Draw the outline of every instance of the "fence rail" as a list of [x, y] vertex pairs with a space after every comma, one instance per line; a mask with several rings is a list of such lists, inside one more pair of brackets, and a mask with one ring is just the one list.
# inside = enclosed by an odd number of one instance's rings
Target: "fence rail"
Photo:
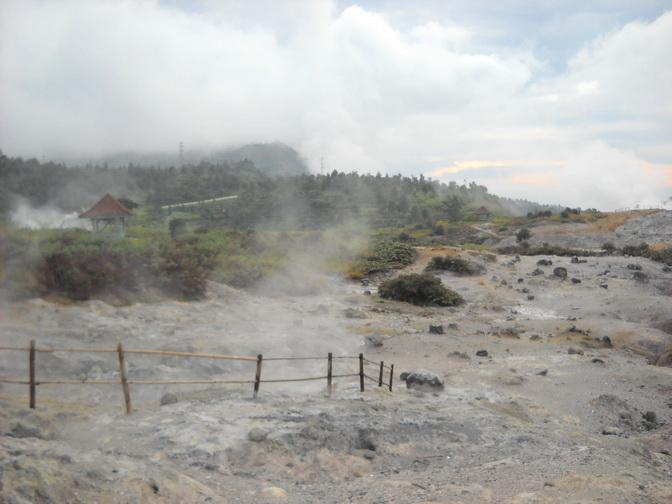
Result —
[[[0, 351], [16, 351], [28, 353], [28, 380], [12, 378], [0, 378], [2, 384], [29, 385], [29, 407], [34, 409], [36, 405], [36, 387], [42, 385], [121, 385], [126, 413], [132, 413], [130, 386], [137, 385], [249, 384], [253, 384], [253, 397], [257, 398], [262, 383], [287, 383], [326, 380], [328, 394], [332, 395], [333, 379], [359, 377], [360, 392], [365, 392], [365, 379], [372, 381], [380, 387], [385, 386], [391, 392], [393, 388], [394, 365], [386, 365], [383, 361], [375, 362], [365, 358], [362, 353], [356, 356], [345, 355], [335, 356], [330, 352], [327, 356], [289, 357], [265, 357], [261, 354], [253, 356], [143, 349], [127, 349], [120, 343], [114, 348], [57, 348], [37, 347], [33, 339], [28, 347], [10, 346], [0, 346]], [[141, 355], [154, 355], [191, 358], [203, 358], [219, 360], [244, 361], [256, 363], [254, 379], [246, 380], [197, 379], [187, 380], [145, 380], [129, 379], [127, 371], [126, 358], [128, 354]], [[35, 359], [36, 353], [56, 353], [54, 352], [75, 353], [114, 353], [118, 355], [120, 379], [116, 380], [108, 380], [36, 379], [37, 369]], [[327, 375], [287, 378], [262, 378], [263, 361], [307, 361], [309, 360], [327, 360]], [[358, 360], [358, 372], [333, 374], [333, 360]], [[374, 366], [378, 369], [378, 377], [365, 374], [365, 365]], [[384, 374], [388, 374], [388, 380], [384, 381]]]

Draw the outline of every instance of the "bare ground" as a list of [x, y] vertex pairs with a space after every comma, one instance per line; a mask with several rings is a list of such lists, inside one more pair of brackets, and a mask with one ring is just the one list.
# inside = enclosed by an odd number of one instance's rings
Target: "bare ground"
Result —
[[[434, 392], [408, 390], [398, 380], [392, 394], [368, 381], [366, 393], [360, 394], [356, 381], [339, 380], [331, 399], [325, 396], [324, 384], [299, 386], [264, 384], [259, 398], [252, 401], [250, 387], [133, 386], [134, 414], [124, 416], [119, 386], [38, 386], [38, 410], [25, 409], [27, 386], [5, 385], [0, 389], [0, 491], [5, 502], [164, 502], [549, 503], [553, 502], [664, 503], [672, 502], [672, 369], [649, 364], [672, 343], [671, 274], [650, 260], [599, 256], [579, 265], [555, 256], [542, 275], [532, 275], [539, 257], [500, 257], [494, 264], [481, 255], [465, 256], [485, 264], [488, 273], [470, 278], [443, 274], [443, 282], [460, 292], [467, 304], [457, 308], [426, 308], [378, 299], [374, 286], [333, 282], [330, 291], [315, 296], [265, 298], [212, 284], [208, 300], [191, 304], [171, 302], [116, 308], [97, 301], [68, 306], [34, 300], [5, 307], [0, 322], [2, 344], [26, 344], [31, 338], [46, 346], [110, 346], [122, 339], [125, 346], [269, 355], [355, 354], [363, 350], [372, 361], [394, 362], [397, 371], [425, 368], [445, 380], [445, 390]], [[251, 377], [249, 364], [131, 356], [129, 373], [137, 379]], [[118, 378], [114, 356], [77, 354], [38, 354], [38, 369], [43, 377]], [[294, 376], [324, 372], [322, 363], [290, 366], [268, 363], [267, 376]], [[0, 353], [1, 376], [25, 377], [25, 354]], [[637, 263], [650, 278], [648, 283], [636, 282], [627, 264]], [[418, 272], [437, 250], [425, 250], [410, 270]], [[256, 426], [268, 434], [264, 441], [250, 442], [247, 434]], [[159, 407], [159, 398], [169, 390], [177, 395], [179, 402]], [[556, 265], [568, 268], [568, 280], [557, 279], [551, 274]], [[429, 334], [429, 324], [443, 324], [446, 334]], [[366, 344], [371, 334], [383, 339], [380, 348]], [[342, 360], [338, 369], [351, 372], [353, 364]], [[477, 350], [487, 350], [488, 357], [476, 357]], [[614, 347], [605, 346], [602, 337], [608, 336]]]

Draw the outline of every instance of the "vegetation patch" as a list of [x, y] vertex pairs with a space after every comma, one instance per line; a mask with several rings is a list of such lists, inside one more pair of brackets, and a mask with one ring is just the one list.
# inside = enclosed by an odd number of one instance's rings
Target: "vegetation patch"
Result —
[[461, 275], [479, 275], [483, 273], [484, 267], [478, 264], [456, 256], [436, 256], [431, 259], [426, 268], [426, 271], [449, 271]]
[[441, 306], [455, 306], [463, 303], [463, 299], [459, 294], [444, 286], [439, 278], [429, 273], [415, 274], [402, 275], [393, 279], [383, 282], [379, 288], [379, 293], [381, 297], [410, 303], [420, 306], [428, 306], [432, 305]]
[[417, 254], [415, 248], [410, 244], [405, 242], [388, 240], [390, 241], [381, 241], [377, 243], [369, 250], [356, 259], [347, 272], [347, 274], [350, 278], [359, 279], [374, 273], [386, 272], [395, 269], [399, 269], [412, 264], [415, 259]]

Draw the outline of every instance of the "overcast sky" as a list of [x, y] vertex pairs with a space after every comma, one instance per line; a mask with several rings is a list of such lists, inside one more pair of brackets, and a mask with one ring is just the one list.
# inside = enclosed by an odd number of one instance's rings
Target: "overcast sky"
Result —
[[282, 141], [292, 145], [305, 156], [313, 170], [319, 171], [321, 156], [328, 170], [420, 174], [442, 180], [473, 180], [488, 186], [493, 193], [552, 203], [605, 209], [658, 204], [672, 195], [672, 0], [386, 0], [353, 2], [322, 0], [268, 0], [62, 1], [0, 0], [0, 148], [7, 154], [29, 157], [94, 156], [120, 151], [177, 150], [180, 140], [187, 148], [216, 147], [252, 142]]

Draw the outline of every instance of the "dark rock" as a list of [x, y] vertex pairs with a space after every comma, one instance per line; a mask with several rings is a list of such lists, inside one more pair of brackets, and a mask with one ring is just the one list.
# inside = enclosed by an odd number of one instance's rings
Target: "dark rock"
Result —
[[537, 261], [537, 266], [550, 266], [554, 263], [549, 259], [541, 259]]
[[662, 269], [662, 271], [667, 273], [672, 272], [672, 267], [668, 266], [664, 266]]
[[573, 277], [572, 276], [571, 281], [574, 284], [580, 284], [582, 282], [581, 279], [580, 279]]
[[459, 327], [457, 323], [449, 323], [448, 326], [449, 329], [453, 330], [457, 330]]
[[482, 357], [488, 357], [489, 355], [487, 350], [478, 350], [476, 353], [477, 356]]
[[172, 393], [166, 393], [161, 397], [160, 401], [160, 405], [162, 406], [167, 405], [174, 404], [178, 402], [178, 399], [176, 395]]
[[363, 457], [368, 460], [373, 460], [376, 456], [376, 455], [375, 451], [371, 450], [365, 450], [363, 454]]
[[642, 416], [644, 423], [644, 427], [648, 430], [655, 429], [658, 425], [657, 416], [654, 411], [646, 411]]
[[568, 352], [566, 352], [570, 355], [584, 355], [584, 351], [580, 349], [577, 349], [573, 347], [569, 347]]
[[429, 333], [432, 334], [445, 334], [444, 328], [443, 325], [431, 325], [430, 323], [429, 328]]
[[417, 370], [403, 373], [400, 375], [400, 379], [406, 382], [407, 388], [431, 390], [444, 390], [444, 382], [435, 374], [425, 370]]
[[633, 275], [633, 279], [636, 281], [640, 283], [648, 283], [649, 281], [649, 277], [646, 273], [639, 271], [635, 271]]
[[527, 300], [531, 301], [535, 299], [535, 296], [533, 295], [528, 295], [527, 298]]
[[537, 341], [541, 340], [541, 338], [538, 334], [534, 334], [528, 339], [531, 341]]
[[603, 347], [606, 348], [612, 348], [613, 346], [611, 339], [607, 336], [603, 336], [602, 338], [598, 339], [598, 340]]
[[356, 447], [358, 449], [368, 450], [374, 452], [377, 450], [377, 443], [375, 439], [376, 432], [374, 429], [366, 428], [360, 428], [358, 432]]
[[627, 265], [627, 269], [635, 271], [640, 271], [642, 270], [642, 266], [637, 264], [632, 264], [632, 263]]
[[600, 288], [607, 289], [608, 289], [608, 284], [604, 283], [601, 283], [600, 286]]
[[524, 281], [524, 279], [522, 278], [518, 278], [517, 281], [519, 283], [523, 283]]
[[593, 363], [598, 364], [603, 364], [605, 363], [604, 360], [603, 360], [599, 358], [594, 358], [590, 361]]
[[563, 279], [563, 280], [567, 278], [568, 274], [567, 269], [563, 267], [555, 267], [553, 271], [553, 275], [558, 278]]
[[457, 358], [458, 359], [468, 360], [471, 358], [464, 352], [454, 351], [447, 355], [449, 357]]
[[548, 372], [548, 369], [544, 369], [536, 373], [537, 375], [542, 376], [547, 376]]

